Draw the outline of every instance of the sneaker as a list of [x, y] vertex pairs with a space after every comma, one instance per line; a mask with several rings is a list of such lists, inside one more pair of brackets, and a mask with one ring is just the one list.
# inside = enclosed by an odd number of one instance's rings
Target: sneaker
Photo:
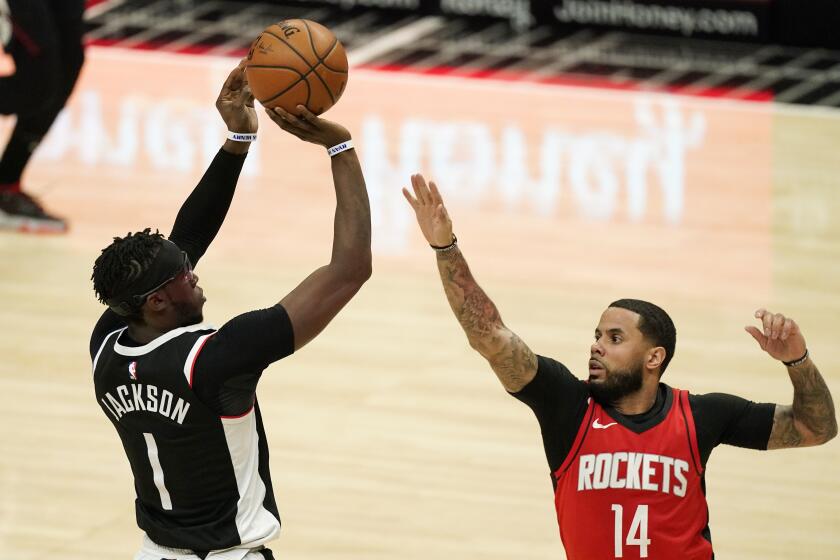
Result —
[[44, 209], [35, 199], [23, 192], [0, 192], [0, 229], [14, 230], [19, 232], [40, 233], [65, 233], [68, 229], [68, 223], [61, 218], [48, 214]]

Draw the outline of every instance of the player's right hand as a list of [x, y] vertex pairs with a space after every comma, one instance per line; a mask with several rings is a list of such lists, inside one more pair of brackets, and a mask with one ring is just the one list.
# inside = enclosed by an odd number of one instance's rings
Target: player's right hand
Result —
[[420, 173], [411, 176], [412, 187], [414, 192], [414, 197], [405, 187], [401, 190], [414, 211], [422, 233], [430, 245], [438, 247], [444, 247], [450, 245], [454, 240], [452, 222], [445, 207], [439, 191], [435, 183], [431, 182], [427, 185], [424, 177]]
[[258, 125], [257, 115], [254, 106], [254, 98], [249, 86], [244, 68], [244, 58], [230, 73], [224, 83], [216, 101], [216, 107], [229, 131], [241, 133], [257, 133]]
[[797, 323], [792, 319], [780, 313], [774, 313], [762, 308], [755, 312], [754, 317], [762, 323], [763, 331], [753, 326], [746, 326], [745, 330], [756, 340], [762, 349], [775, 359], [782, 361], [795, 361], [804, 355], [807, 347], [806, 343]]
[[302, 105], [297, 106], [301, 116], [295, 116], [279, 107], [271, 108], [266, 108], [266, 112], [272, 120], [284, 130], [305, 141], [329, 148], [350, 140], [352, 135], [345, 127], [339, 124], [319, 117], [315, 115]]

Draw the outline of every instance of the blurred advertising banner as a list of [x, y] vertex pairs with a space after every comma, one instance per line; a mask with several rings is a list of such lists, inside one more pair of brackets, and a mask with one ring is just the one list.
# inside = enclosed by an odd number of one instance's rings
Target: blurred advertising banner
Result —
[[381, 10], [507, 21], [514, 29], [523, 30], [539, 25], [552, 25], [564, 30], [591, 28], [698, 38], [759, 42], [774, 42], [789, 45], [840, 48], [840, 35], [836, 31], [840, 23], [840, 4], [833, 0], [679, 0], [276, 0], [280, 4], [327, 5], [347, 10]]
[[536, 21], [571, 27], [578, 26], [617, 29], [634, 32], [667, 34], [690, 37], [743, 40], [768, 40], [771, 35], [771, 0], [532, 0], [532, 9]]
[[[386, 260], [428, 253], [400, 190], [418, 170], [439, 184], [457, 224], [457, 232], [471, 252], [499, 262], [501, 270], [526, 276], [563, 273], [594, 284], [613, 281], [616, 274], [632, 285], [640, 270], [656, 271], [655, 281], [689, 291], [725, 290], [736, 284], [760, 290], [771, 275], [772, 109], [768, 104], [726, 103], [683, 97], [355, 70], [342, 100], [325, 116], [344, 124], [353, 132], [371, 200], [375, 253]], [[78, 228], [126, 229], [126, 219], [164, 229], [224, 139], [223, 125], [213, 106], [215, 95], [235, 60], [94, 48], [74, 97], [37, 154], [42, 181], [66, 183], [73, 176], [79, 184], [60, 193]], [[226, 239], [258, 245], [267, 253], [306, 255], [329, 246], [334, 195], [327, 156], [321, 148], [293, 139], [260, 114], [260, 136], [247, 160]], [[266, 236], [266, 224], [277, 224], [284, 236], [294, 230], [295, 244], [278, 244], [274, 236]]]

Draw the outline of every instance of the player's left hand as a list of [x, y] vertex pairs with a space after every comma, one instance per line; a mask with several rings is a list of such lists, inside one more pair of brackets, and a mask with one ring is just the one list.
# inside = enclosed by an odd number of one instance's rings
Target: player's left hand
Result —
[[241, 133], [257, 133], [258, 125], [257, 114], [254, 107], [254, 98], [248, 83], [243, 59], [239, 64], [229, 75], [223, 85], [216, 102], [216, 106], [229, 131]]
[[280, 107], [266, 108], [266, 112], [272, 120], [285, 131], [304, 141], [316, 144], [328, 148], [338, 145], [351, 139], [351, 135], [347, 128], [340, 124], [317, 116], [302, 105], [298, 105], [297, 109], [299, 113], [297, 116], [286, 111]]
[[755, 312], [755, 318], [762, 322], [762, 330], [753, 326], [746, 326], [745, 330], [753, 336], [763, 350], [775, 359], [782, 361], [793, 361], [802, 357], [806, 350], [806, 342], [797, 324], [794, 320], [779, 313], [773, 313], [762, 308]]

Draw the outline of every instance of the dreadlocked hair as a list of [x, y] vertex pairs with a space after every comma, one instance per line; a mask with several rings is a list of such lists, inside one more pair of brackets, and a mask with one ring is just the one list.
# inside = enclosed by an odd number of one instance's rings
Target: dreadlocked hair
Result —
[[149, 227], [142, 231], [128, 234], [124, 237], [114, 237], [112, 243], [104, 249], [94, 263], [92, 278], [94, 290], [100, 302], [107, 304], [107, 300], [120, 293], [144, 273], [160, 250], [164, 236], [157, 231], [153, 233]]

